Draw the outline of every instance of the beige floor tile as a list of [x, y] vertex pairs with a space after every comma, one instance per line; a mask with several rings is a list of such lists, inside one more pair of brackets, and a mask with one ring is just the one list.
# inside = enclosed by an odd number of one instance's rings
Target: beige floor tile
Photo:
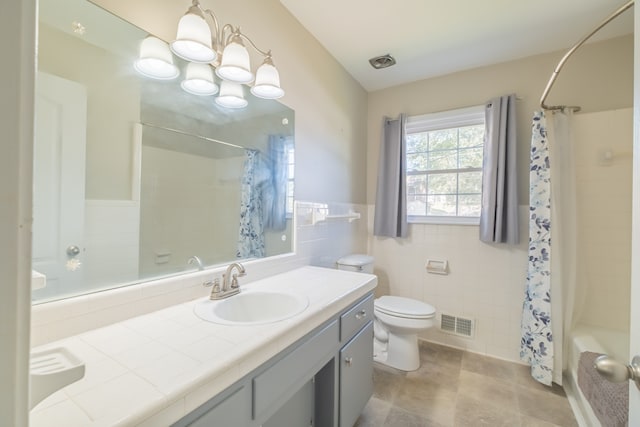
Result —
[[395, 407], [392, 407], [383, 425], [381, 426], [388, 427], [445, 427], [442, 425], [431, 421], [423, 417], [403, 410]]
[[547, 387], [538, 383], [530, 377], [530, 369], [526, 366], [426, 342], [420, 342], [421, 367], [416, 371], [407, 373], [376, 364], [374, 371], [374, 395], [358, 422], [356, 427], [373, 426], [406, 427], [420, 426], [447, 427], [478, 427], [482, 426], [501, 427], [570, 427], [578, 426], [561, 386]]
[[457, 399], [454, 422], [455, 427], [480, 427], [484, 426], [491, 427], [516, 427], [520, 426], [520, 416], [517, 411], [517, 407], [500, 407], [493, 405], [487, 405], [485, 400], [479, 400], [463, 395], [459, 395]]
[[517, 411], [518, 406], [518, 402], [512, 383], [492, 377], [467, 371], [461, 371], [458, 392], [458, 396], [463, 396], [474, 399], [487, 405], [500, 408], [510, 408]]
[[519, 409], [522, 414], [526, 415], [558, 425], [567, 427], [578, 426], [568, 401], [565, 397], [548, 392], [535, 390], [525, 386], [516, 385], [515, 389], [518, 402]]
[[564, 427], [540, 419], [521, 414], [521, 427]]
[[456, 392], [452, 391], [445, 386], [429, 382], [422, 379], [406, 378], [393, 402], [395, 406], [443, 425], [452, 425], [455, 407]]
[[373, 396], [379, 399], [392, 402], [397, 394], [404, 379], [406, 374], [386, 367], [380, 367], [376, 365], [374, 368], [373, 378], [374, 388]]
[[375, 427], [384, 425], [386, 419], [392, 406], [390, 403], [375, 397], [372, 397], [367, 404], [362, 413], [354, 425], [354, 427]]
[[513, 381], [515, 377], [515, 364], [507, 362], [497, 359], [469, 352], [465, 352], [463, 356], [461, 368], [464, 370], [481, 374], [505, 380]]

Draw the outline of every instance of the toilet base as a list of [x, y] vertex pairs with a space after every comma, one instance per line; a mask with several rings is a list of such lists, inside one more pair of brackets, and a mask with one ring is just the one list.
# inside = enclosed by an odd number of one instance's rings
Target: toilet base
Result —
[[395, 334], [389, 333], [387, 344], [374, 338], [373, 355], [374, 353], [374, 361], [390, 367], [404, 371], [416, 371], [420, 366], [420, 361], [417, 337], [417, 334]]

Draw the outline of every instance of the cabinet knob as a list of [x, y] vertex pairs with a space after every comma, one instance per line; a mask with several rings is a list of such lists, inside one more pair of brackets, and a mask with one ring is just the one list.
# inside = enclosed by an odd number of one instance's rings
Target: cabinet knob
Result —
[[360, 320], [366, 317], [367, 314], [365, 310], [363, 309], [364, 310], [360, 310], [357, 314], [356, 312], [355, 318], [358, 320]]
[[351, 366], [353, 362], [353, 358], [351, 357], [346, 357], [345, 360], [345, 362], [347, 366]]

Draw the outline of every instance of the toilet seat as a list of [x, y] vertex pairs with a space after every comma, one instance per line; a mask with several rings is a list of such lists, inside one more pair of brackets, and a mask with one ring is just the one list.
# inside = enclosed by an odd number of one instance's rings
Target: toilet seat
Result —
[[374, 309], [386, 314], [392, 316], [410, 319], [429, 319], [434, 317], [436, 311], [434, 307], [423, 302], [408, 298], [393, 296], [382, 296], [374, 301]]

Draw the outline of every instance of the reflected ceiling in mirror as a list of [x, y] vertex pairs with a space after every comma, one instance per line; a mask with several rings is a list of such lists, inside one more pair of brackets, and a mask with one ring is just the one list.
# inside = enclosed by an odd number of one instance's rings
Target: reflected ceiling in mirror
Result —
[[40, 13], [34, 166], [34, 213], [33, 270], [46, 275], [46, 287], [33, 292], [34, 302], [43, 302], [103, 290], [194, 270], [198, 265], [187, 261], [196, 255], [205, 267], [245, 259], [265, 257], [292, 252], [291, 212], [293, 204], [294, 112], [277, 101], [254, 98], [246, 87], [242, 88], [249, 102], [244, 110], [220, 108], [211, 96], [198, 96], [184, 91], [179, 85], [187, 64], [174, 58], [181, 75], [173, 80], [161, 81], [145, 78], [133, 69], [140, 43], [148, 33], [84, 0], [40, 0]]

